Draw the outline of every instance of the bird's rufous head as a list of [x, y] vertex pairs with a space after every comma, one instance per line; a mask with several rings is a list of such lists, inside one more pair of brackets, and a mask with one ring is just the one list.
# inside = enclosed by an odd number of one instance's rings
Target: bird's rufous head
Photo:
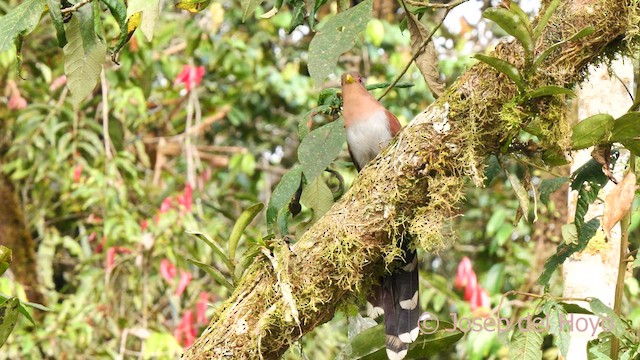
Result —
[[348, 72], [344, 74], [343, 74], [341, 78], [341, 84], [344, 88], [345, 85], [356, 83], [359, 83], [364, 86], [365, 81], [363, 76], [356, 72]]

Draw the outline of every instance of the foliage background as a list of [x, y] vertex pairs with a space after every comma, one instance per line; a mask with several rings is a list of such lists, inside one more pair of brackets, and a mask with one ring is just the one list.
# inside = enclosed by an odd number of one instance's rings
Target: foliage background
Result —
[[[225, 271], [221, 261], [205, 244], [186, 232], [201, 231], [224, 247], [237, 217], [253, 203], [266, 203], [282, 174], [296, 162], [299, 128], [309, 126], [307, 112], [318, 105], [319, 89], [338, 86], [337, 76], [315, 88], [307, 72], [308, 48], [313, 34], [306, 25], [287, 31], [293, 16], [291, 9], [283, 9], [270, 19], [251, 18], [243, 23], [240, 3], [220, 0], [196, 15], [176, 9], [171, 2], [164, 2], [151, 43], [138, 30], [119, 56], [119, 65], [108, 63], [104, 72], [108, 90], [109, 135], [113, 143], [113, 157], [106, 154], [101, 120], [103, 108], [100, 86], [78, 107], [74, 107], [60, 77], [64, 75], [62, 50], [57, 47], [55, 30], [47, 16], [26, 40], [20, 70], [15, 69], [16, 52], [0, 53], [0, 122], [0, 168], [15, 184], [37, 247], [38, 276], [49, 313], [32, 310], [37, 326], [22, 319], [3, 348], [2, 358], [175, 358], [205, 326], [214, 308], [229, 291], [186, 259], [195, 259]], [[488, 291], [493, 307], [508, 290], [532, 291], [543, 262], [561, 239], [565, 196], [558, 192], [548, 206], [542, 206], [538, 224], [512, 223], [519, 204], [503, 175], [497, 175], [485, 189], [470, 189], [461, 216], [451, 221], [453, 232], [450, 248], [440, 254], [423, 254], [421, 306], [446, 320], [451, 312], [471, 316], [471, 306], [454, 286], [457, 265], [465, 255], [471, 258], [481, 286]], [[372, 20], [352, 51], [342, 56], [336, 74], [355, 67], [368, 75], [369, 84], [393, 80], [411, 57], [408, 32], [400, 30], [395, 1], [380, 1], [373, 7], [379, 19]], [[436, 40], [440, 54], [440, 67], [448, 84], [470, 65], [470, 55], [492, 46], [501, 31], [461, 10], [452, 14]], [[344, 312], [306, 336], [286, 354], [286, 358], [330, 359], [336, 357], [357, 327]], [[392, 91], [382, 102], [405, 124], [433, 100], [419, 72], [412, 66], [404, 79], [416, 86]], [[195, 98], [202, 112], [201, 122], [221, 114], [193, 139], [202, 151], [192, 194], [187, 183], [187, 157], [180, 146], [173, 151], [168, 144], [185, 132], [189, 106], [195, 106]], [[506, 346], [495, 333], [468, 333], [451, 354], [441, 353], [438, 358], [507, 358]], [[174, 81], [185, 65], [205, 67], [205, 76], [192, 95]], [[627, 280], [628, 319], [640, 330], [639, 287], [637, 277]], [[245, 231], [239, 254], [268, 234], [262, 214]], [[332, 168], [342, 174], [347, 186], [355, 175], [345, 148]], [[7, 274], [0, 279], [0, 293], [25, 297], [23, 288]], [[516, 317], [531, 310], [531, 301], [506, 303], [502, 315]], [[313, 216], [307, 208], [289, 225], [294, 234], [307, 228]], [[9, 107], [11, 83], [15, 84], [27, 106], [19, 109]], [[120, 28], [111, 16], [103, 16], [106, 38], [116, 38]], [[329, 1], [321, 10], [319, 27], [336, 12], [337, 4]], [[175, 276], [162, 276], [162, 263], [176, 265]], [[551, 337], [545, 344], [547, 358], [558, 357]], [[0, 15], [17, 5], [18, 1], [0, 1]], [[507, 165], [514, 173], [523, 172], [523, 165], [514, 162]], [[268, 2], [256, 10], [258, 17], [272, 6]], [[560, 294], [559, 279], [555, 279], [550, 292]], [[327, 122], [327, 118], [314, 118], [313, 129]], [[489, 5], [473, 0], [467, 10]], [[430, 25], [441, 12], [426, 13]], [[532, 12], [536, 5], [525, 1], [523, 7]], [[534, 183], [547, 175], [534, 173]]]

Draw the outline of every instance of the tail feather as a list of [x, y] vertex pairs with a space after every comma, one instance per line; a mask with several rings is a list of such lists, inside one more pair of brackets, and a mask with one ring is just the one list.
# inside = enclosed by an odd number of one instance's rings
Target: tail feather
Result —
[[415, 251], [408, 251], [405, 261], [402, 266], [389, 276], [383, 278], [380, 288], [381, 293], [377, 299], [384, 312], [384, 318], [387, 354], [390, 359], [397, 360], [405, 358], [408, 349], [408, 345], [417, 339], [419, 332], [418, 321], [420, 313], [419, 308], [418, 273], [418, 259]]

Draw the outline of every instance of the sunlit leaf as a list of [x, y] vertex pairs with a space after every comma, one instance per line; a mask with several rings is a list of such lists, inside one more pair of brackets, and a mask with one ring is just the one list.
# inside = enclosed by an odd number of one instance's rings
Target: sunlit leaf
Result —
[[622, 143], [626, 141], [632, 140], [636, 140], [640, 139], [640, 112], [630, 112], [615, 120], [614, 123], [611, 136], [611, 142], [618, 142]]
[[517, 39], [522, 45], [525, 51], [525, 56], [530, 58], [533, 51], [534, 45], [531, 30], [528, 23], [524, 21], [517, 13], [502, 7], [493, 7], [483, 11], [483, 17], [493, 21], [500, 26], [503, 30]]
[[314, 219], [316, 220], [323, 216], [331, 207], [333, 204], [333, 194], [321, 177], [317, 177], [312, 182], [304, 187], [300, 200], [301, 203], [314, 211]]
[[609, 142], [611, 137], [612, 131], [614, 127], [614, 119], [611, 115], [605, 114], [597, 114], [581, 121], [574, 126], [571, 141], [573, 150], [577, 150], [587, 148], [596, 145]]
[[152, 41], [155, 27], [160, 11], [160, 7], [159, 0], [129, 0], [127, 6], [127, 19], [131, 19], [133, 15], [139, 12], [142, 12], [140, 29], [148, 41]]
[[106, 46], [99, 41], [86, 53], [81, 34], [81, 23], [75, 15], [68, 24], [67, 33], [68, 44], [64, 47], [65, 62], [64, 66], [67, 77], [67, 85], [71, 93], [71, 97], [74, 103], [78, 103], [89, 95], [95, 87], [105, 59], [106, 51]]
[[11, 10], [5, 15], [0, 18], [0, 53], [10, 49], [16, 39], [19, 35], [24, 36], [29, 34], [36, 27], [45, 8], [45, 0], [26, 0]]
[[18, 298], [14, 297], [4, 301], [0, 306], [0, 347], [4, 344], [9, 336], [13, 330], [16, 324], [20, 313], [18, 307], [19, 309], [20, 302]]
[[[524, 331], [516, 328], [509, 343], [509, 358], [512, 360], [540, 360], [542, 357], [542, 345], [544, 336], [544, 332], [533, 329], [528, 329]], [[530, 323], [529, 326], [533, 326]]]
[[560, 95], [565, 95], [570, 97], [574, 97], [575, 93], [571, 90], [563, 87], [550, 85], [552, 86], [544, 86], [527, 93], [527, 96], [531, 99], [545, 96]]
[[308, 71], [318, 88], [327, 76], [333, 72], [339, 56], [353, 47], [356, 37], [364, 30], [371, 17], [372, 7], [373, 0], [365, 0], [357, 5], [329, 19], [324, 25], [321, 31], [313, 37], [309, 46], [309, 54]]
[[0, 245], [0, 275], [4, 274], [4, 273], [9, 267], [12, 261], [12, 250], [4, 246]]
[[192, 13], [196, 13], [201, 11], [207, 8], [210, 4], [212, 0], [178, 0], [176, 3], [176, 7], [180, 9], [186, 10]]

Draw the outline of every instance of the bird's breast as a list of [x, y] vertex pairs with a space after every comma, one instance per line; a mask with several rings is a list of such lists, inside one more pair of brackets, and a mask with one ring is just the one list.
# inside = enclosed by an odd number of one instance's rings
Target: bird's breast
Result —
[[348, 146], [354, 161], [361, 168], [363, 167], [374, 158], [375, 158], [382, 148], [386, 147], [393, 136], [391, 132], [387, 116], [384, 109], [369, 116], [365, 119], [358, 119], [358, 121], [354, 121], [346, 127], [346, 134]]

